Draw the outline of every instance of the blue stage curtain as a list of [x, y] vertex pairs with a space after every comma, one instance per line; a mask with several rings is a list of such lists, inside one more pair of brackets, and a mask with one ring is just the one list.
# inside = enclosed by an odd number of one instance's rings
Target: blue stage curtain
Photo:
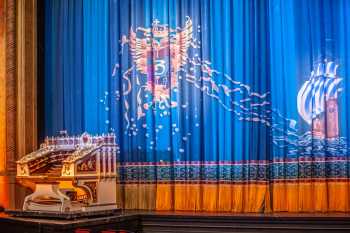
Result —
[[120, 149], [118, 153], [124, 207], [134, 209], [231, 211], [235, 212], [304, 211], [349, 211], [349, 127], [349, 69], [350, 2], [345, 0], [201, 0], [122, 0], [46, 0], [45, 5], [45, 128], [45, 135], [54, 136], [60, 130], [66, 130], [71, 134], [86, 132], [93, 134], [115, 132]]

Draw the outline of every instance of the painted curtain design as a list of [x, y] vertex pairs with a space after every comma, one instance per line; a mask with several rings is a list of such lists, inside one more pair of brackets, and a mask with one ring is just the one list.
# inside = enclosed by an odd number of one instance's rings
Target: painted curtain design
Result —
[[291, 211], [349, 211], [349, 120], [348, 103], [350, 55], [348, 39], [350, 32], [349, 15], [350, 1], [255, 0], [221, 1], [122, 1], [114, 0], [58, 1], [50, 0], [46, 2], [45, 61], [45, 134], [49, 136], [66, 129], [70, 134], [115, 132], [119, 146], [121, 197], [126, 208], [169, 210], [197, 210], [247, 212]]

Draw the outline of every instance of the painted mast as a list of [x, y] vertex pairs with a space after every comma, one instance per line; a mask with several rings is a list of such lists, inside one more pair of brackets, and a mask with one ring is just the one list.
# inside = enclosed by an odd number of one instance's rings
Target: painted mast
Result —
[[338, 107], [338, 92], [340, 92], [339, 83], [343, 80], [336, 76], [338, 66], [334, 62], [318, 63], [316, 70], [311, 72], [310, 79], [303, 84], [298, 93], [297, 101], [298, 112], [308, 125], [309, 124], [312, 128], [312, 133], [315, 138], [327, 138], [329, 139], [339, 137]]

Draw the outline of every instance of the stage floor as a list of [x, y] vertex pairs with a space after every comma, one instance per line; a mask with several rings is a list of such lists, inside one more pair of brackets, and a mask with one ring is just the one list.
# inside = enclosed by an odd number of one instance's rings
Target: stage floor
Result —
[[124, 211], [117, 215], [105, 217], [86, 218], [73, 220], [65, 220], [43, 219], [12, 217], [0, 213], [0, 233], [59, 233], [66, 232], [103, 233], [118, 232], [118, 230], [124, 230], [132, 232], [172, 232], [176, 233], [189, 232], [202, 232], [206, 233], [213, 232], [313, 232], [350, 232], [350, 214], [333, 213], [325, 214], [295, 214], [289, 213], [267, 214], [247, 214], [225, 213], [189, 212], [173, 212], [151, 211]]

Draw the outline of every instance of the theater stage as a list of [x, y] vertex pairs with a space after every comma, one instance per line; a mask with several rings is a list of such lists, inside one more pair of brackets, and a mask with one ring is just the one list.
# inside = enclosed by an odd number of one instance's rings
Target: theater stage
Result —
[[104, 233], [117, 232], [122, 229], [133, 232], [172, 232], [176, 233], [189, 232], [277, 232], [285, 233], [290, 232], [350, 232], [350, 215], [337, 213], [329, 214], [291, 214], [287, 213], [271, 214], [242, 214], [220, 213], [192, 212], [167, 212], [125, 211], [120, 214], [115, 216], [69, 220], [37, 219], [13, 217], [1, 215], [0, 220], [0, 233], [52, 233], [75, 232]]

